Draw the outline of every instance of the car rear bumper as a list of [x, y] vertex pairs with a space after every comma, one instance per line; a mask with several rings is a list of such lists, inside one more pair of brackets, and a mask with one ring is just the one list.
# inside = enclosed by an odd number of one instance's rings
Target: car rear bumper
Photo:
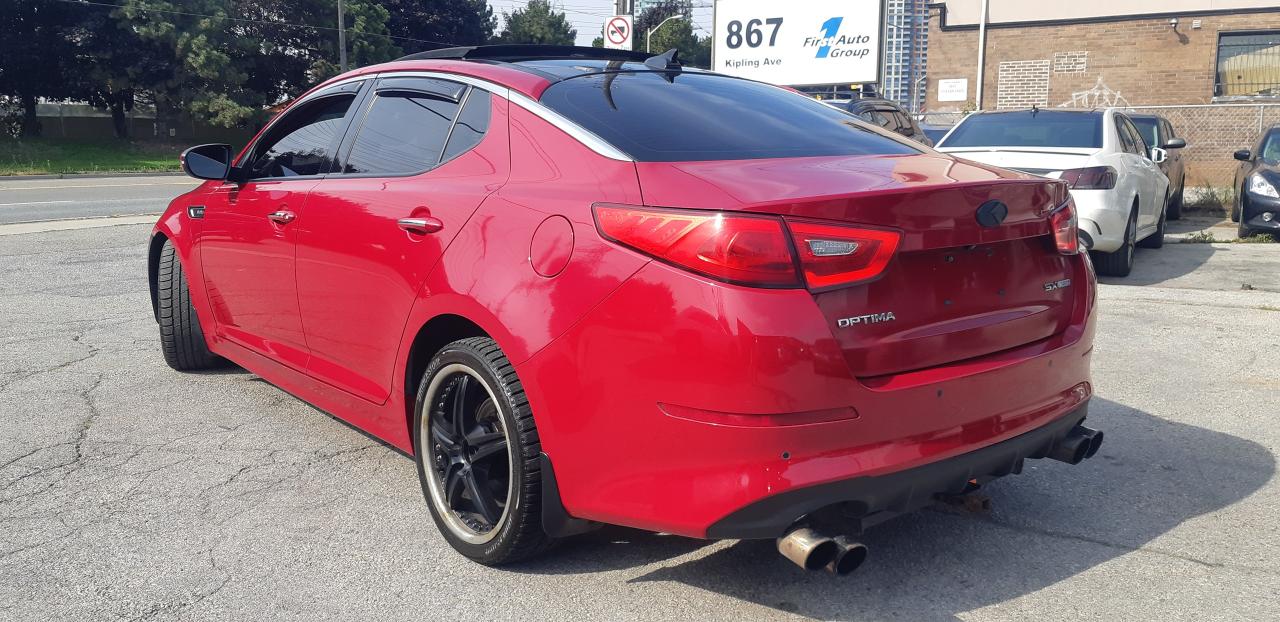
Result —
[[706, 534], [708, 538], [741, 539], [778, 537], [800, 517], [825, 507], [841, 503], [841, 514], [855, 525], [867, 526], [896, 515], [925, 507], [939, 495], [962, 493], [972, 482], [981, 483], [1004, 475], [1020, 473], [1025, 460], [1045, 457], [1076, 426], [1083, 422], [1087, 414], [1087, 402], [1042, 426], [1004, 441], [949, 458], [916, 467], [876, 476], [860, 476], [792, 490], [765, 498], [733, 512], [711, 525]]
[[[908, 372], [870, 378], [855, 378], [811, 294], [802, 290], [764, 290], [714, 284], [657, 262], [646, 265], [560, 338], [517, 367], [536, 420], [543, 451], [553, 463], [562, 506], [570, 517], [695, 537], [777, 537], [769, 530], [804, 516], [833, 482], [883, 477], [956, 458], [1060, 422], [1081, 409], [1091, 395], [1089, 365], [1094, 327], [1092, 276], [1086, 256], [1079, 256], [1074, 268], [1076, 301], [1069, 328], [1055, 335], [1000, 352]], [[760, 524], [728, 519], [787, 494], [809, 489], [821, 491]], [[836, 494], [830, 503], [849, 500]]]
[[1113, 252], [1119, 249], [1124, 241], [1124, 234], [1128, 221], [1131, 204], [1124, 201], [1117, 192], [1110, 190], [1072, 190], [1071, 194], [1076, 206], [1080, 229], [1088, 234], [1092, 242], [1091, 250], [1102, 252]]

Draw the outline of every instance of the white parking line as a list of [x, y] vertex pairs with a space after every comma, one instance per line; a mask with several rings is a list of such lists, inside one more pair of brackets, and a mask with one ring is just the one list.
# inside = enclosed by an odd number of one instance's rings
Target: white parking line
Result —
[[127, 202], [134, 203], [155, 203], [159, 202], [166, 203], [171, 200], [170, 198], [158, 197], [150, 197], [146, 198], [99, 199], [65, 200], [30, 202], [0, 203], [0, 208], [5, 207], [12, 207], [38, 205], [80, 203], [93, 204]]
[[69, 200], [56, 200], [52, 201], [27, 202], [7, 203], [0, 203], [0, 207], [20, 206], [29, 205], [63, 204], [68, 203], [74, 203], [77, 201]]
[[190, 185], [194, 187], [198, 182], [190, 180], [179, 182], [163, 182], [147, 183], [125, 184], [108, 184], [74, 185], [36, 186], [14, 186], [4, 185], [4, 182], [0, 182], [0, 191], [11, 190], [61, 189], [93, 188], [122, 187], [160, 186], [169, 185]]

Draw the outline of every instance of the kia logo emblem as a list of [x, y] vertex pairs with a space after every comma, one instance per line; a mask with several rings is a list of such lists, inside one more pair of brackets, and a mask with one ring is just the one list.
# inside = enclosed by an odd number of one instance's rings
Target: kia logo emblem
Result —
[[984, 203], [977, 209], [976, 216], [977, 222], [984, 227], [991, 228], [999, 226], [1006, 218], [1008, 214], [1008, 206], [999, 200], [991, 200]]

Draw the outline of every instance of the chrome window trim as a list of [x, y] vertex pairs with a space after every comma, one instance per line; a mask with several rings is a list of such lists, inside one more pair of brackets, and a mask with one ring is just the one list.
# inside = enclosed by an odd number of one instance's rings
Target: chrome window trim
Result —
[[519, 92], [511, 92], [509, 100], [560, 129], [585, 146], [600, 155], [618, 161], [632, 162], [634, 159], [608, 142], [543, 104]]
[[501, 97], [541, 118], [564, 132], [599, 155], [618, 161], [633, 162], [633, 158], [598, 136], [539, 102], [523, 94], [492, 82], [466, 75], [445, 72], [414, 70], [406, 71], [390, 71], [378, 73], [378, 77], [402, 76], [411, 77], [425, 77], [457, 81], [482, 89]]

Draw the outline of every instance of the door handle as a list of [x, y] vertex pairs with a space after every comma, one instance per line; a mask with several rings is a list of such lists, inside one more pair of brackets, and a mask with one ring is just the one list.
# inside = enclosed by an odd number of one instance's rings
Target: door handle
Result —
[[426, 218], [402, 218], [397, 221], [398, 227], [410, 233], [427, 234], [437, 232], [443, 229], [444, 223], [438, 219], [431, 216]]
[[285, 210], [279, 210], [267, 215], [268, 218], [274, 222], [280, 224], [286, 224], [294, 220], [296, 217], [295, 213]]

